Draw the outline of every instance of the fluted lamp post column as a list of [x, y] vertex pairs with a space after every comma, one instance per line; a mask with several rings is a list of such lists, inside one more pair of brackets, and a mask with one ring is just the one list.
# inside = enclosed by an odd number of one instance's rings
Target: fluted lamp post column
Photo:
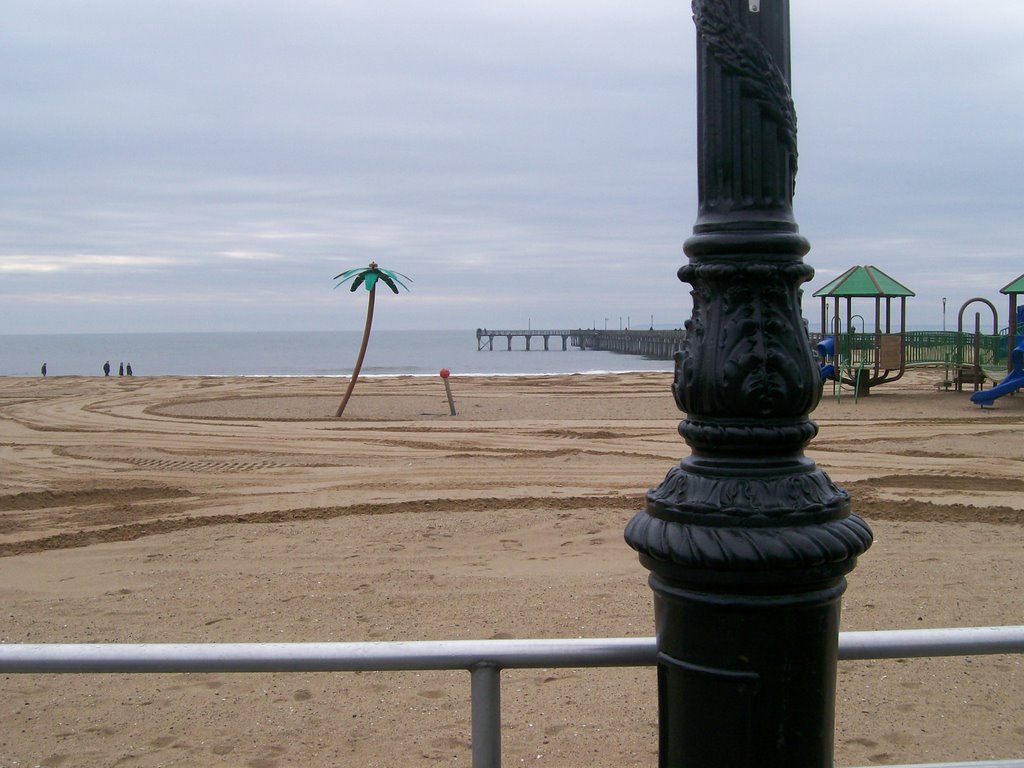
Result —
[[791, 210], [797, 166], [796, 118], [790, 94], [789, 0], [692, 0], [698, 39], [698, 216], [679, 277], [692, 286], [693, 307], [684, 349], [676, 357], [673, 394], [685, 416], [678, 429], [691, 451], [647, 497], [646, 508], [629, 522], [625, 536], [651, 574], [658, 648], [660, 766], [675, 768], [833, 768], [835, 682], [840, 605], [846, 575], [872, 541], [869, 526], [850, 511], [849, 496], [803, 453], [818, 429], [808, 416], [820, 400], [822, 385], [801, 313], [801, 287], [814, 273], [802, 260], [810, 245], [799, 233]]

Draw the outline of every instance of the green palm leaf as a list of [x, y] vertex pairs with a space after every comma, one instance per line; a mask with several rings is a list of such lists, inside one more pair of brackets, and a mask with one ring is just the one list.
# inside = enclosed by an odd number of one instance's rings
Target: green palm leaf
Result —
[[408, 286], [403, 282], [401, 278], [413, 283], [412, 279], [405, 275], [392, 270], [380, 269], [382, 277], [387, 276], [393, 282], [388, 282], [388, 284], [396, 294], [398, 292], [394, 284], [396, 283], [406, 290], [410, 290]]
[[355, 268], [344, 271], [333, 278], [336, 279], [343, 278], [343, 282], [358, 273], [362, 271], [367, 268]]

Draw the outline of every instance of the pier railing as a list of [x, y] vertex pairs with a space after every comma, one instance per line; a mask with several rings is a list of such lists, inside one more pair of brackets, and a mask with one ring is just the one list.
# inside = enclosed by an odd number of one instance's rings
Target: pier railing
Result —
[[531, 351], [531, 339], [539, 338], [543, 340], [543, 350], [549, 350], [549, 339], [556, 336], [561, 342], [562, 351], [566, 351], [576, 331], [566, 329], [546, 330], [518, 329], [485, 329], [478, 328], [476, 334], [478, 345], [478, 351], [485, 349], [494, 351], [494, 338], [505, 338], [507, 343], [506, 351], [512, 351], [513, 339], [523, 338], [525, 342], [525, 351]]
[[[550, 639], [339, 643], [89, 644], [0, 644], [0, 673], [214, 673], [469, 670], [470, 679], [472, 768], [499, 768], [501, 764], [501, 673], [502, 669], [655, 666], [657, 654], [655, 638], [594, 638], [586, 639]], [[1024, 626], [846, 632], [839, 635], [839, 660], [855, 660], [1000, 654], [1024, 654]], [[935, 764], [930, 768], [1024, 768], [1024, 757], [1006, 760]], [[921, 765], [902, 768], [926, 768]]]
[[[595, 350], [643, 356], [652, 359], [671, 360], [676, 352], [682, 349], [686, 336], [685, 329], [651, 330], [540, 329], [481, 329], [475, 331], [479, 350], [495, 350], [495, 339], [506, 341], [497, 347], [513, 352], [515, 346], [530, 352], [539, 338], [545, 351], [552, 349], [551, 339], [557, 339], [563, 352], [571, 346], [583, 350]], [[903, 334], [907, 365], [963, 364], [974, 360], [976, 349], [981, 364], [991, 366], [1005, 365], [1007, 358], [1007, 336], [969, 333], [953, 331], [908, 331]], [[871, 333], [841, 334], [845, 346], [855, 363], [862, 356], [872, 356], [877, 336]], [[822, 340], [823, 334], [811, 331], [809, 337], [812, 347]]]
[[526, 351], [531, 351], [533, 341], [540, 338], [543, 342], [543, 350], [551, 350], [550, 339], [555, 338], [560, 341], [562, 351], [566, 351], [570, 345], [581, 350], [596, 350], [643, 356], [653, 359], [671, 360], [676, 352], [682, 348], [685, 337], [684, 329], [656, 330], [542, 329], [495, 329], [479, 328], [476, 332], [479, 350], [495, 350], [495, 339], [505, 339], [505, 351], [513, 351], [514, 341], [522, 340], [522, 345]]

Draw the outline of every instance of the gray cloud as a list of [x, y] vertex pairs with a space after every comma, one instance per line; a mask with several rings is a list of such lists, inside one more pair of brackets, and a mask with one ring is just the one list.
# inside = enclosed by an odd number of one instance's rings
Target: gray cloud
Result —
[[[372, 259], [413, 276], [414, 290], [381, 312], [381, 327], [469, 327], [506, 324], [599, 325], [611, 315], [678, 324], [689, 314], [688, 288], [674, 278], [695, 215], [694, 34], [685, 2], [470, 3], [271, 2], [66, 2], [14, 0], [0, 32], [0, 138], [6, 150], [0, 177], [0, 290], [5, 332], [347, 327], [360, 321], [361, 305], [332, 290], [331, 275]], [[795, 210], [820, 277], [810, 287], [856, 263], [874, 263], [919, 292], [910, 307], [912, 321], [935, 323], [940, 296], [990, 295], [1020, 272], [1022, 151], [1014, 131], [1022, 122], [1024, 13], [1013, 0], [980, 0], [968, 9], [950, 0], [867, 1], [856, 4], [793, 3], [793, 88], [800, 120], [801, 167]]]

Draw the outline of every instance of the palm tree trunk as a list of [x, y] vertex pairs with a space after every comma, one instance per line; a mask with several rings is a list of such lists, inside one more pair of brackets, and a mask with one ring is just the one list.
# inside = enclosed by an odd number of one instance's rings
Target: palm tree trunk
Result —
[[374, 308], [376, 285], [369, 293], [368, 306], [364, 332], [358, 356], [347, 389], [335, 416], [341, 417], [351, 396], [362, 366], [367, 347], [371, 329]]

